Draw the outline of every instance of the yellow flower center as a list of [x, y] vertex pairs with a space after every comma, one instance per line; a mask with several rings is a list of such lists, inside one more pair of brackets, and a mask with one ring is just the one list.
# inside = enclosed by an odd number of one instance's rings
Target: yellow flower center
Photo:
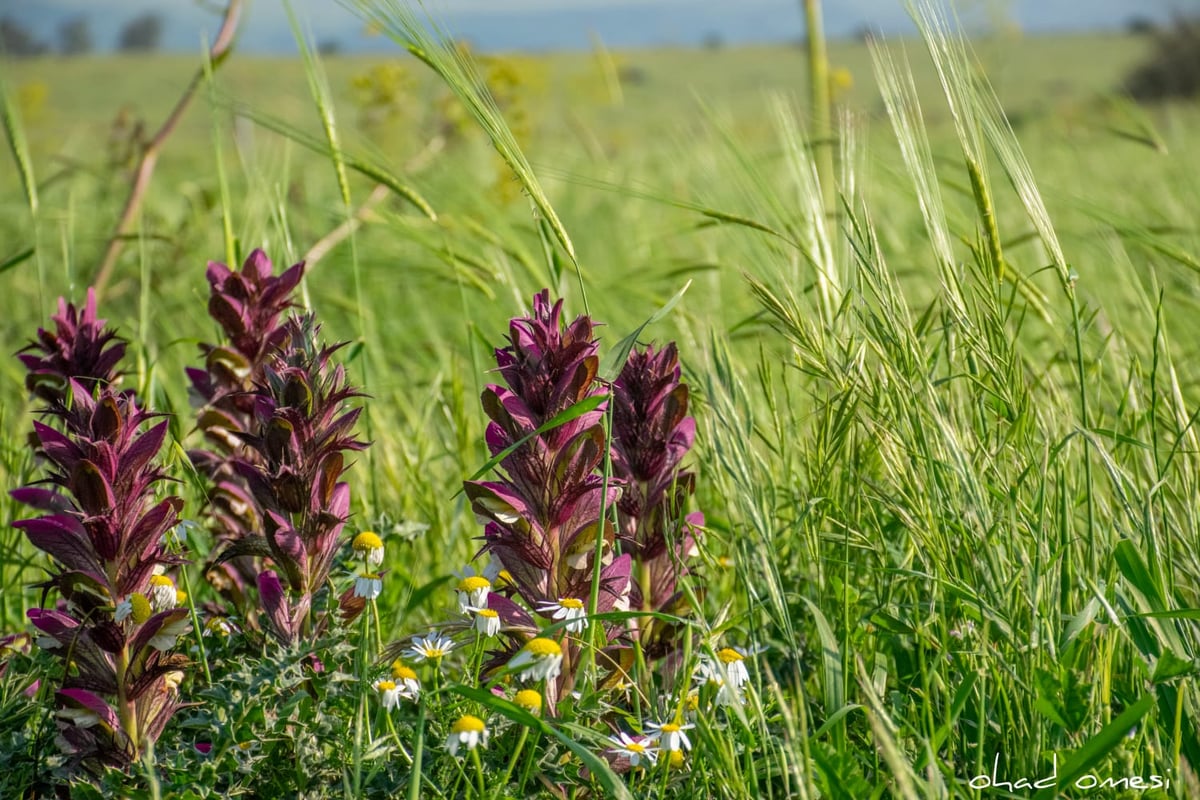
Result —
[[143, 623], [151, 616], [152, 610], [148, 598], [143, 594], [139, 592], [135, 592], [130, 597], [131, 610], [134, 621], [139, 624]]
[[671, 723], [661, 725], [660, 729], [662, 732], [671, 733], [679, 732], [681, 729], [680, 725]]
[[559, 598], [559, 606], [565, 609], [577, 610], [581, 610], [584, 608], [584, 604], [581, 600], [573, 598]]
[[733, 663], [744, 661], [745, 656], [731, 648], [725, 648], [717, 652], [717, 657], [726, 665]]
[[480, 616], [490, 619], [498, 617], [498, 613], [495, 610], [487, 608], [479, 609], [475, 612]]
[[462, 579], [458, 585], [458, 591], [467, 592], [472, 592], [484, 589], [490, 589], [491, 583], [489, 580], [481, 576], [469, 576]]
[[426, 658], [431, 659], [438, 659], [442, 657], [446, 654], [445, 650], [439, 647], [429, 645], [423, 646], [423, 652]]
[[470, 715], [464, 715], [456, 721], [452, 727], [452, 733], [459, 734], [473, 732], [482, 733], [485, 729], [485, 723], [477, 717]]
[[379, 691], [384, 692], [394, 690], [396, 687], [396, 682], [389, 680], [382, 680], [377, 683], [377, 687]]
[[395, 679], [402, 680], [417, 680], [417, 676], [414, 670], [413, 670], [398, 660], [392, 663], [391, 669], [392, 675]]
[[543, 658], [558, 656], [562, 656], [562, 650], [560, 645], [556, 642], [550, 639], [542, 637], [537, 637], [532, 639], [526, 644], [526, 648], [535, 656]]
[[176, 590], [176, 604], [181, 605], [186, 602], [187, 597], [187, 593], [182, 590]]
[[542, 699], [540, 695], [536, 690], [526, 689], [518, 692], [514, 699], [516, 704], [521, 707], [532, 711], [536, 711], [540, 709], [542, 704]]
[[371, 572], [365, 570], [359, 577], [370, 580], [376, 580], [380, 579], [380, 574]]
[[152, 587], [159, 587], [163, 586], [173, 588], [175, 588], [173, 581], [168, 577], [164, 575], [153, 575], [150, 579], [150, 583]]
[[669, 766], [673, 768], [679, 768], [683, 766], [685, 758], [682, 750], [674, 750], [669, 752], [668, 760]]
[[645, 754], [646, 749], [643, 745], [637, 742], [630, 742], [625, 746], [628, 751], [640, 754]]
[[383, 544], [381, 539], [376, 533], [369, 531], [365, 531], [358, 534], [352, 541], [352, 547], [355, 551], [362, 552], [374, 549], [383, 549]]
[[694, 711], [698, 710], [699, 704], [699, 695], [695, 693], [690, 693], [686, 699], [686, 706], [689, 711]]

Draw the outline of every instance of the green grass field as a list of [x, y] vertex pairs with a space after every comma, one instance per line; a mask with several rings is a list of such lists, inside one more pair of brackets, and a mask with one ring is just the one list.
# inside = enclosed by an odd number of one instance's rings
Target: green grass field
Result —
[[[234, 55], [208, 79], [162, 153], [140, 216], [101, 301], [101, 312], [130, 344], [124, 382], [172, 420], [164, 458], [193, 520], [203, 513], [203, 488], [187, 471], [183, 449], [199, 444], [183, 371], [219, 333], [207, 312], [206, 261], [235, 262], [262, 246], [280, 268], [299, 260], [352, 216], [362, 224], [312, 263], [300, 291], [330, 341], [345, 341], [348, 376], [369, 395], [357, 431], [372, 443], [351, 468], [352, 531], [378, 530], [388, 543], [378, 632], [385, 642], [424, 632], [455, 610], [447, 579], [476, 552], [482, 530], [460, 488], [488, 459], [479, 392], [496, 378], [492, 353], [541, 287], [597, 320], [604, 353], [686, 286], [678, 303], [639, 338], [677, 342], [696, 420], [694, 505], [708, 520], [693, 575], [695, 651], [737, 645], [753, 651], [745, 709], [700, 717], [683, 767], [661, 764], [609, 779], [564, 742], [602, 755], [616, 729], [638, 732], [652, 709], [682, 704], [662, 662], [636, 670], [624, 700], [589, 691], [535, 734], [453, 680], [383, 725], [365, 692], [299, 682], [299, 653], [230, 646], [196, 654], [180, 695], [202, 705], [178, 713], [148, 762], [95, 780], [126, 796], [489, 796], [900, 797], [1200, 797], [1200, 518], [1198, 237], [1200, 112], [1188, 104], [1139, 109], [1113, 91], [1149, 42], [1117, 35], [976, 40], [968, 61], [934, 31], [923, 40], [830, 47], [838, 116], [836, 202], [826, 209], [807, 136], [805, 53], [785, 47], [485, 57], [496, 105], [484, 118], [506, 120], [578, 256], [535, 221], [527, 191], [442, 80], [410, 58], [331, 57], [315, 73], [300, 60]], [[0, 262], [34, 251], [1, 273], [0, 341], [13, 353], [47, 323], [59, 295], [82, 302], [128, 193], [134, 127], [152, 136], [196, 68], [197, 58], [156, 56], [4, 64], [11, 150], [0, 162]], [[0, 748], [12, 765], [0, 795], [31, 797], [55, 779], [49, 694], [22, 695], [32, 673], [52, 684], [54, 663], [35, 650], [0, 677]], [[0, 634], [26, 630], [50, 561], [9, 524], [30, 510], [0, 499]], [[28, 443], [34, 410], [18, 360], [0, 359], [0, 480], [13, 489], [45, 476]], [[481, 761], [451, 759], [440, 746], [456, 713], [471, 711], [497, 727]], [[207, 536], [192, 537], [189, 603], [215, 601], [201, 573]], [[330, 645], [327, 672], [361, 679], [365, 665]], [[1056, 769], [1054, 789], [1005, 789], [993, 782], [1042, 779]], [[381, 175], [422, 197], [429, 213], [381, 184]], [[330, 147], [321, 114], [336, 122], [337, 148]], [[101, 796], [77, 781], [73, 797]], [[207, 761], [190, 744], [212, 741]], [[336, 634], [358, 643], [357, 625]]]

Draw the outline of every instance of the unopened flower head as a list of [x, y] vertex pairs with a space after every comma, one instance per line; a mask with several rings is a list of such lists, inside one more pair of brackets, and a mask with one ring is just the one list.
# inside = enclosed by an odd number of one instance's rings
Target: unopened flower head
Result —
[[544, 637], [537, 637], [528, 641], [525, 645], [509, 663], [511, 669], [519, 671], [520, 680], [553, 680], [560, 674], [563, 657], [562, 647], [555, 641]]
[[148, 596], [151, 606], [156, 613], [177, 607], [178, 590], [171, 578], [165, 575], [153, 575], [150, 579], [150, 588]]
[[586, 608], [584, 602], [576, 598], [559, 598], [558, 602], [542, 602], [537, 609], [540, 613], [549, 615], [555, 620], [567, 620], [566, 629], [571, 633], [581, 633], [586, 628]]
[[384, 556], [384, 546], [382, 540], [375, 532], [365, 531], [358, 534], [352, 541], [352, 547], [354, 551], [362, 556], [369, 567], [376, 567], [382, 564]]
[[486, 746], [489, 733], [483, 720], [471, 715], [462, 715], [453, 725], [446, 742], [446, 746], [452, 756], [457, 756], [460, 748], [465, 746], [466, 750], [471, 750], [480, 745]]
[[635, 738], [624, 732], [609, 737], [611, 745], [610, 752], [628, 758], [631, 767], [637, 767], [643, 763], [654, 764], [658, 754], [658, 748], [654, 747], [649, 741], [641, 737]]
[[382, 591], [382, 581], [381, 577], [378, 573], [368, 572], [364, 572], [357, 576], [355, 582], [355, 596], [369, 601], [377, 599], [380, 595]]
[[473, 608], [469, 609], [474, 613], [474, 628], [479, 632], [489, 637], [495, 636], [499, 633], [501, 625], [501, 621], [498, 614], [495, 610], [488, 608]]
[[414, 638], [408, 653], [417, 661], [431, 660], [436, 661], [442, 658], [454, 649], [454, 643], [449, 639], [439, 634], [432, 633], [427, 636]]
[[540, 693], [535, 690], [528, 689], [518, 691], [514, 698], [514, 703], [520, 707], [534, 713], [540, 712], [542, 704], [542, 697]]
[[117, 604], [114, 614], [114, 620], [119, 623], [131, 618], [135, 624], [144, 623], [153, 613], [150, 600], [143, 593], [135, 592]]
[[690, 750], [692, 745], [685, 731], [695, 726], [691, 724], [667, 723], [652, 723], [647, 723], [650, 739], [657, 743], [661, 750], [671, 752], [682, 750]]
[[486, 607], [488, 595], [492, 587], [491, 581], [487, 577], [471, 574], [461, 578], [456, 588], [459, 611], [463, 614], [469, 614], [471, 610]]

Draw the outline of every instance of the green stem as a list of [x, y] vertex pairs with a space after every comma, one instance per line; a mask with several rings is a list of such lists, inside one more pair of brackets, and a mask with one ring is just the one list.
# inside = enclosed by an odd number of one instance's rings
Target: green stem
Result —
[[423, 701], [418, 701], [418, 718], [416, 724], [416, 741], [413, 756], [412, 772], [410, 778], [409, 791], [408, 796], [409, 800], [419, 800], [422, 774], [422, 762], [425, 732], [425, 718], [426, 712], [425, 705]]
[[807, 35], [807, 47], [809, 74], [811, 129], [810, 134], [825, 208], [828, 213], [834, 205], [834, 164], [833, 160], [829, 66], [820, 0], [803, 0]]
[[521, 732], [509, 760], [503, 777], [496, 787], [492, 795], [494, 797], [503, 792], [508, 783], [528, 737], [529, 729], [527, 726], [522, 726]]
[[470, 756], [475, 767], [479, 797], [484, 797], [486, 793], [486, 786], [483, 769], [479, 752], [478, 747], [474, 747], [470, 749]]

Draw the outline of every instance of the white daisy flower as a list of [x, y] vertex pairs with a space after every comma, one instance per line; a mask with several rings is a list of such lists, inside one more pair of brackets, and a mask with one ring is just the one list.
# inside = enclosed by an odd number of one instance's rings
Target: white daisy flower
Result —
[[543, 602], [538, 605], [537, 611], [550, 616], [555, 620], [567, 620], [566, 630], [570, 633], [581, 633], [586, 627], [586, 610], [584, 602], [575, 598], [561, 598], [556, 602]]
[[691, 724], [665, 723], [652, 723], [645, 725], [649, 732], [649, 739], [657, 744], [661, 750], [671, 752], [679, 750], [690, 750], [692, 745], [685, 731], [695, 726]]
[[471, 613], [472, 608], [484, 608], [487, 604], [488, 595], [492, 587], [491, 581], [485, 577], [473, 574], [464, 574], [456, 588], [459, 612], [465, 615]]
[[498, 614], [495, 610], [488, 608], [471, 608], [468, 610], [474, 613], [474, 627], [478, 632], [490, 637], [496, 636], [500, 632], [501, 622]]
[[151, 607], [155, 613], [171, 609], [177, 607], [178, 590], [171, 578], [165, 575], [153, 575], [150, 580], [150, 587], [147, 597], [150, 602]]
[[356, 597], [370, 601], [379, 597], [382, 591], [382, 582], [380, 574], [369, 572], [364, 572], [356, 577], [354, 593]]
[[413, 639], [413, 643], [408, 652], [416, 661], [420, 662], [426, 660], [436, 660], [440, 659], [453, 650], [455, 645], [451, 640], [436, 633], [432, 633], [425, 637], [417, 637]]
[[352, 549], [357, 553], [363, 556], [364, 560], [368, 567], [377, 567], [382, 564], [384, 557], [384, 546], [381, 538], [375, 533], [371, 531], [363, 531], [352, 540]]
[[563, 657], [562, 648], [555, 640], [542, 637], [536, 637], [527, 642], [508, 664], [510, 669], [520, 670], [520, 680], [552, 680], [560, 674]]
[[746, 654], [742, 650], [728, 647], [717, 651], [715, 660], [705, 655], [701, 656], [697, 672], [697, 680], [702, 683], [723, 683], [727, 682], [735, 688], [740, 690], [749, 680], [749, 674], [745, 664]]
[[390, 711], [396, 707], [403, 695], [402, 690], [395, 681], [388, 679], [378, 679], [372, 685], [373, 689], [380, 693], [382, 703], [385, 710]]
[[628, 733], [621, 732], [614, 736], [610, 736], [609, 740], [612, 744], [610, 752], [627, 757], [631, 767], [637, 767], [644, 761], [651, 765], [655, 763], [658, 753], [658, 749], [650, 744], [644, 739], [631, 737]]
[[446, 746], [452, 756], [457, 757], [460, 747], [465, 746], [467, 750], [471, 750], [480, 745], [486, 746], [489, 733], [483, 720], [471, 715], [463, 715], [453, 725], [446, 742]]
[[414, 701], [418, 698], [420, 691], [420, 683], [415, 671], [397, 659], [391, 666], [391, 677], [396, 683], [401, 696]]

